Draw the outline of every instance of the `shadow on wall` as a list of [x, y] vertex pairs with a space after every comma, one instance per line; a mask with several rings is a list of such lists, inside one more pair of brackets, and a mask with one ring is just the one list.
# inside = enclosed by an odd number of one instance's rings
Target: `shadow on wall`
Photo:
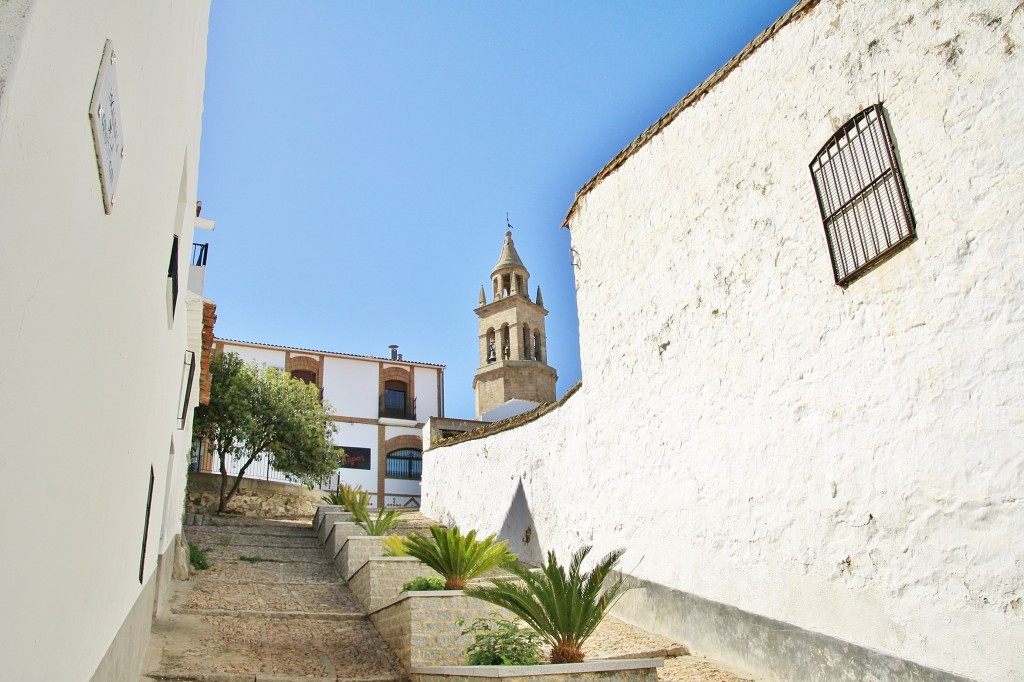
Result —
[[516, 491], [510, 503], [505, 519], [499, 532], [499, 539], [508, 541], [510, 551], [518, 555], [519, 559], [525, 563], [535, 565], [542, 563], [543, 557], [540, 541], [535, 529], [534, 521], [525, 492], [521, 477]]

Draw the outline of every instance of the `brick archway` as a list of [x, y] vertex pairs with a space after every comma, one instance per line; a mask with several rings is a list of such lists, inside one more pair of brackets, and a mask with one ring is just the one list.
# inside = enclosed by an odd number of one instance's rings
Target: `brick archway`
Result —
[[420, 436], [407, 434], [393, 437], [384, 441], [384, 453], [390, 453], [400, 449], [411, 449], [422, 450], [422, 437]]

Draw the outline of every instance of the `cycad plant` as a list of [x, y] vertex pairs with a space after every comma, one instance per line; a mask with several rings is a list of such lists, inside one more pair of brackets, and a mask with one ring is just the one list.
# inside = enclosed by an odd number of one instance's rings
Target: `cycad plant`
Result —
[[488, 571], [516, 560], [515, 556], [509, 552], [505, 541], [497, 541], [494, 534], [477, 541], [475, 529], [463, 537], [457, 526], [446, 530], [439, 526], [433, 526], [429, 529], [432, 536], [412, 535], [407, 538], [405, 544], [408, 555], [418, 559], [442, 575], [446, 579], [445, 590], [464, 589], [468, 581]]
[[385, 549], [385, 555], [393, 557], [409, 557], [406, 545], [406, 537], [395, 533], [383, 538]]
[[597, 627], [613, 604], [627, 588], [620, 576], [609, 581], [613, 569], [625, 550], [617, 550], [610, 553], [588, 572], [581, 572], [581, 565], [592, 547], [584, 546], [573, 555], [567, 571], [558, 562], [554, 552], [549, 552], [547, 561], [537, 573], [518, 563], [509, 565], [508, 569], [516, 576], [517, 580], [494, 579], [491, 586], [468, 589], [467, 594], [504, 608], [521, 618], [551, 646], [550, 662], [555, 663], [571, 663], [584, 661], [582, 645]]
[[327, 503], [334, 506], [344, 506], [345, 498], [342, 492], [340, 489], [327, 493], [325, 496]]
[[382, 536], [389, 532], [400, 521], [402, 514], [401, 510], [392, 509], [388, 509], [381, 507], [378, 511], [376, 518], [372, 518], [366, 508], [358, 506], [352, 510], [358, 524], [371, 536]]
[[370, 494], [359, 486], [353, 487], [343, 483], [338, 485], [338, 494], [340, 498], [341, 505], [354, 514], [360, 509], [364, 510], [369, 506]]

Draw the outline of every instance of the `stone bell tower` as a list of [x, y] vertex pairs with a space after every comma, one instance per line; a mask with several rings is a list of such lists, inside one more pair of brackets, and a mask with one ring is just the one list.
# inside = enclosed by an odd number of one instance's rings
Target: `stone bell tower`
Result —
[[479, 346], [480, 364], [473, 381], [476, 398], [476, 413], [478, 419], [488, 412], [513, 400], [517, 401], [502, 418], [531, 409], [538, 404], [555, 400], [557, 373], [547, 362], [545, 323], [545, 311], [539, 285], [534, 301], [529, 298], [529, 274], [517, 253], [509, 230], [506, 234], [499, 260], [491, 272], [492, 300], [488, 304], [484, 287], [480, 289], [479, 307], [475, 311], [479, 319]]

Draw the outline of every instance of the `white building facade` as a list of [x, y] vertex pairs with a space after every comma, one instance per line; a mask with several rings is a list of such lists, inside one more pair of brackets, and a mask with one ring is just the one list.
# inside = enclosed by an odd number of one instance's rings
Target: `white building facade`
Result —
[[[392, 346], [391, 359], [285, 347], [222, 339], [216, 339], [215, 350], [236, 353], [246, 361], [259, 363], [285, 371], [320, 388], [324, 400], [333, 407], [332, 416], [338, 427], [334, 443], [345, 450], [347, 461], [327, 487], [332, 489], [340, 482], [360, 487], [371, 493], [374, 504], [392, 507], [419, 507], [420, 499], [422, 428], [430, 417], [444, 417], [444, 365], [405, 361]], [[203, 468], [217, 470], [217, 466], [209, 456]], [[260, 477], [262, 472], [258, 468], [250, 475]]]
[[1024, 505], [1020, 503], [1024, 482], [1024, 237], [1020, 218], [1024, 194], [1024, 11], [1008, 0], [961, 3], [806, 0], [797, 6], [633, 143], [579, 192], [566, 220], [576, 253], [583, 387], [560, 407], [523, 426], [425, 453], [424, 512], [484, 533], [499, 532], [529, 557], [594, 543], [596, 555], [625, 546], [624, 568], [648, 584], [622, 600], [619, 615], [768, 680], [1024, 680]]
[[11, 1], [0, 3], [0, 205], [4, 258], [0, 273], [0, 344], [5, 349], [0, 376], [0, 430], [4, 435], [0, 496], [7, 511], [0, 522], [5, 548], [0, 568], [0, 635], [4, 680], [134, 680], [138, 675], [154, 613], [162, 612], [175, 558], [181, 559], [181, 527], [193, 408], [198, 400], [203, 301], [185, 290], [194, 227], [209, 1], [136, 3], [131, 0]]

